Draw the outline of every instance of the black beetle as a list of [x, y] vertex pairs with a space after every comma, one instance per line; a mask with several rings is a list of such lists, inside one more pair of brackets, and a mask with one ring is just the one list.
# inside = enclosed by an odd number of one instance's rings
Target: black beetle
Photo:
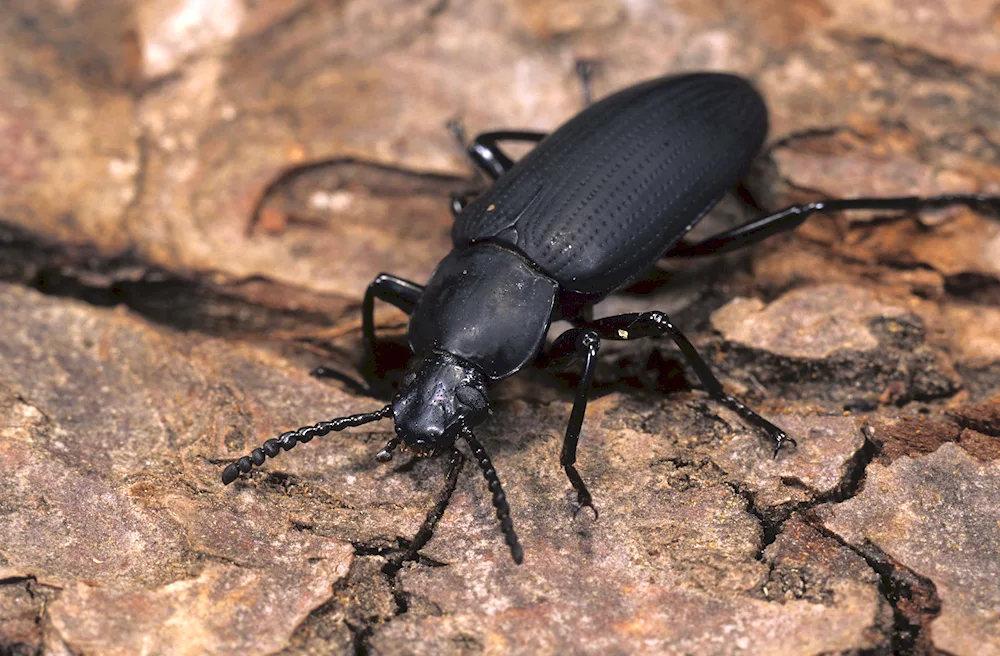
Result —
[[[226, 467], [221, 478], [227, 484], [281, 450], [343, 428], [392, 417], [396, 434], [375, 457], [385, 462], [398, 445], [421, 456], [451, 453], [447, 486], [407, 551], [411, 558], [429, 539], [455, 485], [464, 459], [454, 443], [465, 439], [488, 481], [500, 526], [515, 562], [523, 558], [502, 487], [488, 455], [470, 430], [489, 414], [488, 384], [512, 375], [541, 355], [551, 321], [564, 318], [575, 326], [558, 337], [543, 358], [552, 361], [578, 353], [585, 358], [560, 460], [582, 507], [591, 507], [591, 496], [575, 467], [577, 445], [601, 339], [625, 340], [669, 334], [712, 397], [767, 433], [777, 450], [792, 438], [727, 393], [704, 360], [664, 313], [655, 311], [589, 320], [589, 308], [665, 257], [687, 257], [728, 252], [798, 226], [813, 212], [857, 209], [910, 211], [953, 204], [999, 209], [1000, 197], [976, 194], [823, 200], [790, 207], [692, 244], [681, 239], [744, 175], [763, 145], [767, 131], [767, 109], [759, 93], [741, 77], [718, 73], [694, 73], [656, 79], [622, 90], [592, 105], [549, 135], [533, 132], [493, 132], [479, 136], [467, 151], [494, 184], [470, 203], [454, 198], [453, 250], [438, 265], [426, 287], [383, 273], [371, 283], [363, 300], [363, 329], [368, 363], [374, 359], [374, 300], [382, 299], [410, 314], [408, 337], [414, 357], [392, 402], [378, 411], [341, 418], [287, 432]], [[537, 146], [515, 164], [497, 145], [502, 141], [538, 142]]]

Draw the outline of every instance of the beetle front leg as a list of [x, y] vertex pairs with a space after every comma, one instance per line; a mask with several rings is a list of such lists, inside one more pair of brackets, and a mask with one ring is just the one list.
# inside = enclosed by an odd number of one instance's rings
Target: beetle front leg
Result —
[[565, 435], [560, 460], [565, 472], [577, 494], [578, 506], [576, 512], [585, 507], [590, 508], [597, 519], [598, 513], [592, 502], [592, 497], [575, 466], [578, 442], [581, 432], [598, 352], [600, 347], [600, 338], [596, 330], [573, 328], [563, 333], [554, 343], [546, 357], [549, 361], [561, 359], [575, 353], [582, 353], [585, 359], [583, 374], [577, 389], [574, 403]]
[[374, 321], [374, 301], [378, 299], [391, 304], [401, 310], [408, 315], [411, 313], [425, 287], [387, 273], [380, 273], [367, 288], [362, 307], [362, 328], [365, 345], [365, 357], [364, 366], [374, 371], [375, 326]]
[[605, 339], [626, 340], [660, 336], [665, 334], [670, 336], [692, 367], [711, 398], [739, 414], [743, 419], [764, 431], [774, 444], [775, 456], [785, 443], [796, 444], [795, 440], [787, 435], [784, 431], [759, 415], [736, 398], [726, 393], [722, 385], [693, 345], [662, 311], [647, 312], [619, 315], [600, 319], [587, 325]]
[[[362, 303], [362, 336], [364, 344], [364, 359], [362, 365], [362, 373], [367, 377], [376, 373], [374, 349], [375, 345], [374, 304], [376, 299], [384, 301], [398, 308], [407, 314], [411, 313], [424, 288], [420, 285], [386, 273], [380, 273], [368, 286]], [[313, 370], [312, 374], [317, 377], [336, 379], [371, 396], [376, 396], [371, 389], [366, 389], [351, 378], [341, 372], [322, 366]]]

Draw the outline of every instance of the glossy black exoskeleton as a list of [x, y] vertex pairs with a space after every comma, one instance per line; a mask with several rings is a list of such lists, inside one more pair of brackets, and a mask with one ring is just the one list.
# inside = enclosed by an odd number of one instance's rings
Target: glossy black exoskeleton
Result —
[[[500, 481], [485, 450], [470, 430], [489, 415], [489, 384], [512, 375], [540, 356], [552, 362], [577, 353], [585, 359], [560, 459], [581, 506], [592, 508], [591, 497], [574, 463], [596, 357], [602, 339], [623, 340], [668, 335], [679, 347], [711, 398], [729, 407], [770, 436], [776, 450], [791, 440], [784, 432], [728, 394], [689, 341], [661, 311], [588, 320], [588, 308], [651, 267], [659, 259], [724, 253], [798, 226], [812, 212], [851, 209], [914, 210], [951, 204], [1000, 208], [1000, 198], [974, 194], [814, 201], [759, 218], [692, 245], [681, 239], [744, 175], [765, 141], [768, 114], [760, 94], [746, 81], [730, 74], [698, 73], [656, 79], [623, 90], [588, 107], [550, 135], [532, 132], [495, 132], [479, 136], [468, 149], [472, 159], [496, 182], [469, 204], [454, 198], [453, 250], [441, 261], [425, 287], [384, 273], [371, 282], [363, 302], [363, 329], [369, 364], [374, 358], [374, 299], [387, 301], [411, 315], [407, 334], [414, 358], [392, 403], [375, 412], [351, 416], [288, 432], [226, 467], [222, 479], [227, 484], [268, 457], [335, 430], [392, 416], [397, 434], [376, 457], [384, 462], [398, 445], [420, 455], [451, 454], [447, 486], [408, 550], [411, 557], [429, 538], [454, 488], [464, 458], [455, 446], [458, 439], [466, 441], [487, 479], [504, 536], [516, 563], [523, 558]], [[515, 164], [497, 145], [501, 141], [539, 142], [533, 150]], [[561, 318], [574, 324], [545, 351], [545, 338], [551, 322]]]

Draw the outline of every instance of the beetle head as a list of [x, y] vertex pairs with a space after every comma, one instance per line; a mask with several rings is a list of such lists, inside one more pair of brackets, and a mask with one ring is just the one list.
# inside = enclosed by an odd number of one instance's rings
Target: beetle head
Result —
[[[471, 427], [483, 421], [489, 413], [489, 400], [484, 376], [472, 365], [446, 353], [430, 352], [422, 358], [414, 361], [404, 377], [399, 391], [391, 403], [396, 433], [404, 448], [419, 455], [433, 455], [452, 446], [462, 426]], [[380, 459], [387, 459], [388, 452], [384, 449]], [[396, 444], [390, 443], [388, 451]]]

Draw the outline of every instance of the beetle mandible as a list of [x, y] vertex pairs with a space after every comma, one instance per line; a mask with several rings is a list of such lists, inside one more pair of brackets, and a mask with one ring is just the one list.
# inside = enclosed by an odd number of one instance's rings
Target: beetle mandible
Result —
[[[524, 558], [500, 481], [486, 451], [471, 431], [490, 413], [489, 384], [514, 374], [541, 355], [551, 361], [582, 354], [583, 368], [559, 459], [582, 507], [593, 508], [591, 496], [574, 463], [600, 340], [626, 340], [667, 335], [675, 342], [711, 398], [733, 410], [768, 436], [776, 450], [793, 439], [728, 393], [687, 338], [663, 312], [651, 311], [590, 320], [587, 309], [665, 257], [686, 257], [725, 253], [798, 226], [813, 212], [859, 209], [912, 211], [955, 204], [1000, 210], [1000, 197], [977, 194], [822, 200], [791, 206], [692, 244], [681, 239], [745, 174], [764, 143], [768, 125], [765, 102], [751, 84], [735, 74], [693, 73], [656, 79], [624, 89], [586, 108], [551, 134], [517, 131], [490, 132], [477, 137], [467, 151], [494, 184], [470, 203], [454, 198], [453, 250], [440, 262], [425, 287], [383, 272], [372, 281], [363, 299], [363, 330], [367, 363], [374, 360], [374, 301], [380, 298], [409, 314], [408, 341], [414, 356], [391, 403], [377, 411], [335, 419], [287, 432], [227, 466], [221, 477], [225, 484], [296, 444], [334, 431], [392, 417], [396, 434], [375, 457], [384, 463], [399, 446], [422, 457], [450, 453], [447, 486], [408, 549], [411, 557], [428, 541], [456, 483], [464, 459], [455, 442], [465, 440], [488, 482], [500, 527], [515, 563]], [[515, 164], [499, 146], [502, 141], [536, 142], [537, 146]], [[548, 326], [559, 318], [573, 324], [543, 353]]]

